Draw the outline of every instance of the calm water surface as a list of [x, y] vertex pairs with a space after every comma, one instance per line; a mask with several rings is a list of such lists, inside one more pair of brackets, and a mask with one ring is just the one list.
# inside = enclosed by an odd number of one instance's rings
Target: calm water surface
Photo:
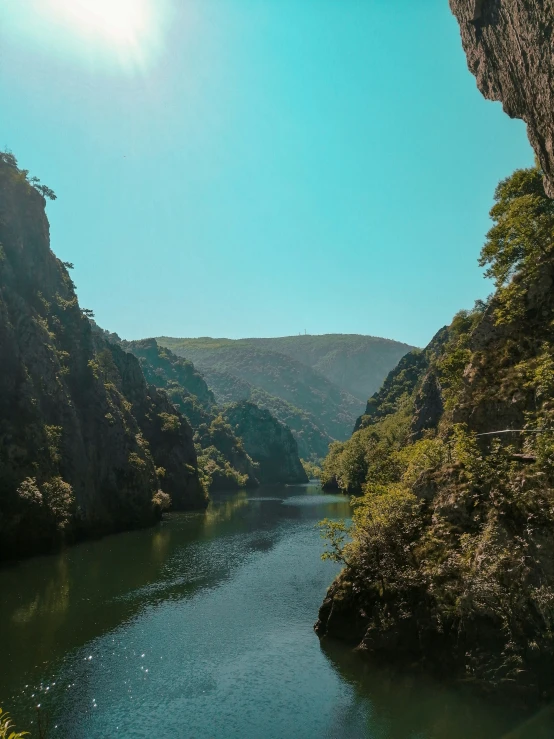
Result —
[[346, 498], [322, 494], [316, 486], [268, 489], [217, 496], [205, 513], [172, 515], [157, 528], [115, 536], [77, 546], [58, 556], [34, 559], [0, 571], [0, 644], [0, 705], [10, 709], [20, 728], [36, 729], [35, 706], [41, 704], [41, 715], [51, 723], [48, 736], [69, 739], [141, 738], [301, 739], [321, 738], [421, 739], [534, 739], [554, 736], [543, 715], [526, 726], [506, 707], [494, 707], [406, 676], [392, 678], [369, 667], [341, 645], [327, 645], [323, 650], [312, 629], [322, 597], [339, 568], [320, 559], [323, 544], [314, 525], [322, 518], [348, 518], [350, 510]]

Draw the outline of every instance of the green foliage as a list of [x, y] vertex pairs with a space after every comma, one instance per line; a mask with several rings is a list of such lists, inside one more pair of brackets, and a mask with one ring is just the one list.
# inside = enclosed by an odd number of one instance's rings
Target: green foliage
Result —
[[43, 197], [47, 198], [51, 200], [56, 200], [57, 197], [53, 190], [47, 186], [42, 184], [34, 183], [35, 189], [43, 195]]
[[55, 302], [58, 308], [63, 311], [71, 310], [78, 307], [78, 303], [77, 298], [75, 295], [68, 299], [64, 298], [57, 292], [54, 297]]
[[323, 519], [318, 525], [321, 535], [325, 542], [326, 548], [322, 555], [322, 559], [331, 561], [348, 566], [349, 564], [345, 551], [345, 547], [351, 533], [351, 528], [343, 521], [336, 521], [329, 519]]
[[249, 478], [248, 474], [241, 474], [239, 471], [232, 467], [230, 463], [220, 451], [214, 445], [204, 448], [197, 446], [198, 464], [201, 480], [206, 490], [221, 489], [239, 489], [245, 487], [249, 482]]
[[374, 583], [377, 578], [382, 594], [391, 588], [410, 587], [417, 583], [418, 573], [414, 566], [414, 551], [422, 525], [421, 504], [413, 494], [399, 483], [386, 486], [373, 486], [371, 492], [359, 500], [354, 512], [353, 541], [345, 546], [345, 552], [352, 566], [364, 577], [369, 577]]
[[70, 525], [75, 509], [75, 499], [71, 485], [63, 480], [60, 476], [55, 476], [39, 485], [36, 478], [29, 477], [23, 480], [17, 490], [17, 496], [23, 510], [28, 512], [33, 520], [44, 524], [45, 530], [52, 530], [61, 534]]
[[18, 162], [16, 158], [10, 150], [6, 149], [5, 151], [0, 151], [0, 162], [1, 162], [14, 169], [18, 169]]
[[61, 426], [51, 425], [44, 425], [44, 431], [47, 441], [47, 446], [50, 457], [53, 463], [58, 464], [61, 460], [60, 451], [60, 447], [63, 429]]
[[448, 337], [441, 348], [433, 363], [440, 381], [445, 406], [448, 411], [455, 407], [463, 384], [463, 373], [472, 355], [470, 348], [469, 348], [471, 333], [482, 318], [482, 312], [479, 308], [472, 311], [462, 310], [455, 315], [448, 331]]
[[401, 478], [402, 483], [408, 487], [413, 486], [423, 473], [440, 467], [446, 460], [448, 456], [448, 452], [445, 444], [442, 439], [436, 438], [430, 439], [422, 439], [413, 444], [404, 447], [393, 453], [393, 455], [402, 469]]
[[366, 412], [359, 421], [362, 428], [389, 415], [403, 410], [410, 401], [415, 388], [421, 377], [422, 373], [428, 366], [428, 358], [425, 352], [417, 349], [410, 352], [402, 358], [398, 364], [388, 375], [379, 391], [370, 398], [367, 404]]
[[320, 479], [322, 474], [322, 470], [320, 466], [314, 462], [303, 459], [300, 459], [301, 463], [307, 475], [310, 480], [315, 479]]
[[167, 494], [162, 491], [163, 490], [158, 490], [154, 495], [152, 499], [152, 505], [156, 508], [161, 512], [171, 509], [171, 497]]
[[130, 466], [138, 470], [146, 469], [147, 463], [145, 459], [144, 459], [135, 452], [131, 452], [129, 455], [128, 460]]
[[180, 418], [176, 415], [167, 413], [168, 412], [163, 412], [158, 415], [162, 423], [161, 426], [161, 430], [164, 432], [171, 432], [175, 433], [178, 432], [181, 426], [181, 422]]
[[89, 360], [88, 362], [88, 366], [94, 378], [97, 380], [100, 378], [100, 366], [98, 361], [96, 360]]
[[495, 194], [495, 204], [489, 213], [494, 224], [487, 235], [487, 240], [481, 252], [480, 265], [487, 266], [486, 274], [494, 279], [497, 289], [497, 306], [495, 312], [498, 323], [509, 323], [522, 317], [524, 309], [524, 298], [527, 287], [538, 278], [545, 263], [553, 258], [554, 246], [554, 201], [547, 197], [544, 191], [542, 171], [537, 167], [517, 171], [498, 185]]
[[[336, 589], [338, 599], [356, 604], [357, 616], [367, 622], [368, 643], [387, 648], [389, 633], [393, 635], [391, 643], [430, 661], [434, 658], [454, 674], [488, 686], [519, 684], [539, 695], [545, 686], [554, 694], [551, 666], [554, 655], [554, 418], [554, 366], [552, 277], [554, 273], [554, 203], [544, 195], [541, 173], [537, 168], [519, 171], [499, 185], [491, 215], [493, 223], [480, 259], [497, 285], [495, 294], [485, 302], [479, 300], [472, 311], [460, 311], [421, 354], [408, 354], [369, 403], [360, 428], [346, 443], [332, 445], [323, 465], [322, 482], [333, 483], [346, 492], [359, 492], [351, 528], [323, 522], [329, 551], [324, 555], [346, 565]], [[436, 378], [443, 410], [437, 422], [421, 435], [418, 413], [428, 413], [423, 385], [430, 378]], [[529, 433], [479, 437], [478, 432], [524, 427]], [[387, 423], [396, 434], [386, 433]]]
[[[192, 360], [205, 374], [219, 401], [227, 403], [251, 400], [270, 410], [277, 418], [293, 428], [298, 442], [304, 444], [299, 453], [306, 458], [325, 455], [327, 444], [333, 439], [345, 439], [350, 434], [364, 401], [354, 396], [315, 367], [317, 354], [306, 353], [303, 360], [291, 355], [297, 353], [294, 344], [277, 340], [170, 339], [162, 337], [159, 342]], [[384, 360], [385, 367], [379, 368], [377, 384], [403, 352], [393, 343], [397, 347], [394, 359]], [[379, 344], [366, 355], [366, 370], [372, 362], [379, 366]], [[330, 337], [319, 337], [328, 342], [328, 348], [339, 345]], [[351, 337], [363, 342], [366, 337]], [[342, 359], [338, 355], [337, 364]]]
[[0, 739], [22, 739], [26, 736], [30, 736], [28, 732], [16, 732], [14, 729], [14, 725], [11, 720], [9, 714], [5, 712], [0, 707]]
[[410, 417], [408, 411], [410, 406], [406, 405], [402, 410], [354, 433], [348, 441], [343, 443], [336, 442], [330, 446], [329, 454], [323, 462], [321, 479], [322, 485], [326, 488], [337, 487], [347, 494], [359, 494], [366, 484], [382, 484], [399, 480], [401, 473], [401, 468], [397, 459], [393, 452], [398, 451], [406, 442], [408, 434]]
[[71, 485], [63, 480], [59, 475], [42, 484], [42, 490], [44, 503], [50, 511], [55, 520], [57, 529], [62, 531], [69, 525], [74, 509], [75, 499]]

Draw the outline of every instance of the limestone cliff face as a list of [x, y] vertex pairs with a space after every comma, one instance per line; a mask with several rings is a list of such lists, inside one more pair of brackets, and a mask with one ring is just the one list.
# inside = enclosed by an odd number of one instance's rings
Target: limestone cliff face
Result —
[[175, 355], [171, 351], [160, 346], [154, 338], [128, 342], [126, 341], [121, 342], [122, 347], [133, 354], [138, 358], [146, 378], [150, 382], [158, 387], [167, 389], [173, 386], [178, 386], [197, 399], [202, 408], [206, 411], [210, 411], [215, 405], [214, 393], [209, 389], [203, 376], [197, 371], [192, 362], [182, 357]]
[[242, 443], [220, 416], [220, 409], [216, 406], [214, 396], [204, 379], [191, 362], [174, 354], [168, 349], [159, 345], [155, 338], [129, 342], [125, 341], [118, 343], [138, 358], [143, 373], [147, 381], [165, 392], [173, 405], [177, 407], [189, 422], [194, 432], [194, 440], [199, 456], [199, 465], [205, 476], [210, 492], [258, 485], [256, 465], [244, 449]]
[[538, 157], [545, 176], [545, 188], [549, 197], [554, 197], [554, 0], [450, 0], [450, 6], [460, 25], [463, 46], [467, 56], [470, 71], [476, 76], [478, 87], [486, 98], [502, 102], [505, 112], [512, 117], [523, 119], [527, 123], [529, 139]]
[[[147, 524], [155, 521], [160, 512], [152, 500], [159, 488], [172, 493], [176, 504], [185, 507], [204, 506], [204, 495], [197, 477], [196, 458], [189, 426], [162, 394], [147, 386], [137, 360], [96, 337], [81, 310], [67, 268], [51, 251], [44, 199], [13, 162], [1, 160], [0, 171], [0, 557], [42, 552], [65, 538]], [[164, 481], [157, 476], [159, 467], [167, 468]]]
[[258, 480], [262, 483], [270, 484], [281, 483], [289, 484], [309, 482], [307, 476], [300, 461], [296, 442], [290, 430], [286, 426], [275, 419], [267, 410], [263, 410], [252, 403], [245, 401], [236, 404], [226, 409], [223, 415], [238, 437], [242, 440], [245, 450], [259, 466], [257, 473]]

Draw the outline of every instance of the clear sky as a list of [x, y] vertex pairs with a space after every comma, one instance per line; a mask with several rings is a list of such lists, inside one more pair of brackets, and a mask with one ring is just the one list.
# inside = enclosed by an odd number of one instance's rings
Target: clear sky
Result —
[[456, 24], [445, 0], [5, 0], [0, 0], [0, 145], [11, 149], [21, 164], [57, 192], [58, 200], [48, 204], [53, 250], [61, 259], [73, 262], [80, 304], [94, 310], [99, 324], [130, 339], [154, 335], [243, 337], [335, 332], [372, 334], [422, 345], [459, 310], [491, 292], [477, 265], [496, 181], [533, 162], [523, 123], [505, 117], [499, 104], [484, 101], [467, 69]]

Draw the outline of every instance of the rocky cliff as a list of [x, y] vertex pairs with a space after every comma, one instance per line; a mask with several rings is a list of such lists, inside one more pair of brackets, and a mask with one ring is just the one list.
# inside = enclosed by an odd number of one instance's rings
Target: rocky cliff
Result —
[[122, 347], [138, 358], [142, 370], [148, 382], [163, 390], [174, 404], [188, 420], [193, 429], [200, 471], [205, 485], [210, 491], [226, 490], [259, 485], [257, 466], [255, 462], [245, 450], [242, 442], [220, 414], [221, 409], [216, 405], [213, 393], [208, 387], [204, 379], [191, 362], [174, 354], [169, 349], [159, 346], [154, 338], [129, 342], [119, 341]]
[[508, 116], [523, 119], [527, 125], [529, 138], [544, 172], [545, 189], [550, 198], [554, 195], [554, 0], [450, 0], [451, 9], [459, 21], [463, 46], [467, 56], [470, 71], [475, 75], [479, 89], [487, 99], [501, 101]]
[[263, 410], [254, 404], [246, 401], [228, 407], [224, 412], [224, 417], [236, 434], [242, 441], [247, 452], [258, 464], [258, 470], [257, 475], [260, 482], [268, 484], [282, 483], [287, 484], [304, 483], [309, 481], [300, 461], [296, 442], [290, 430], [286, 426], [275, 419], [267, 410]]
[[46, 550], [64, 539], [152, 523], [159, 516], [159, 489], [171, 494], [178, 507], [198, 507], [206, 504], [198, 478], [196, 457], [189, 425], [160, 392], [146, 384], [137, 360], [93, 334], [88, 318], [81, 311], [67, 267], [50, 250], [49, 226], [45, 211], [45, 201], [11, 154], [0, 157], [0, 400], [0, 558]]
[[496, 282], [496, 291], [487, 302], [478, 301], [472, 311], [460, 311], [423, 352], [407, 355], [373, 398], [349, 443], [333, 445], [323, 467], [323, 483], [360, 495], [355, 511], [351, 543], [345, 544], [345, 526], [327, 524], [330, 556], [346, 565], [325, 598], [315, 630], [321, 635], [349, 640], [370, 658], [426, 667], [444, 679], [460, 678], [480, 688], [513, 691], [526, 701], [554, 695], [551, 665], [554, 652], [554, 351], [552, 328], [554, 324], [554, 202], [545, 195], [542, 170], [519, 170], [498, 186], [491, 214], [493, 224], [481, 254]]
[[554, 617], [554, 347], [552, 329], [554, 322], [554, 163], [553, 50], [554, 4], [549, 0], [449, 0], [460, 26], [469, 65], [485, 97], [502, 101], [507, 114], [524, 119], [540, 165], [518, 171], [498, 185], [491, 214], [492, 224], [479, 261], [496, 283], [495, 294], [485, 303], [477, 301], [474, 311], [462, 311], [421, 355], [409, 354], [370, 401], [349, 443], [333, 446], [323, 468], [328, 483], [363, 494], [355, 510], [351, 543], [345, 543], [345, 525], [327, 524], [328, 556], [345, 565], [321, 607], [315, 631], [321, 636], [348, 640], [370, 659], [421, 666], [446, 680], [461, 679], [479, 689], [508, 691], [527, 703], [553, 698]]

